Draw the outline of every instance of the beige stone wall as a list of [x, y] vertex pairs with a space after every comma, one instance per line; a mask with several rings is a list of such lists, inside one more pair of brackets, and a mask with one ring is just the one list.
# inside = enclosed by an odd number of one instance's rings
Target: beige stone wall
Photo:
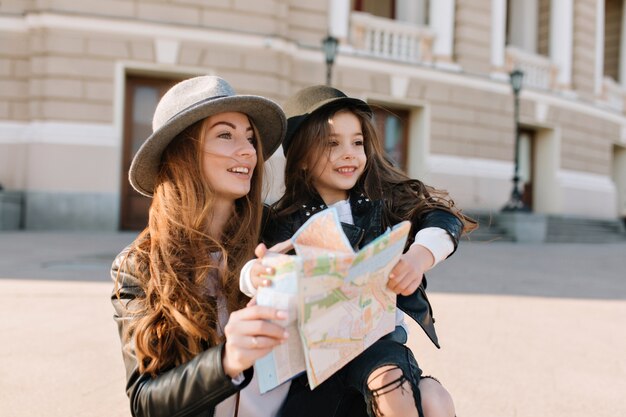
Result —
[[[465, 87], [453, 84], [412, 78], [406, 99], [425, 103], [430, 109], [430, 149], [433, 154], [442, 154], [468, 158], [488, 159], [498, 161], [511, 161], [513, 156], [514, 131], [513, 112], [513, 96], [507, 91], [503, 93], [490, 92], [479, 88]], [[522, 98], [520, 111], [521, 121], [528, 129], [552, 126], [561, 130], [561, 168], [610, 176], [610, 163], [612, 144], [619, 142], [619, 124], [593, 115], [582, 106], [579, 111], [550, 105], [545, 119], [538, 119], [536, 101]], [[336, 86], [352, 95], [360, 96], [367, 93], [384, 95], [389, 94], [390, 76], [370, 71], [360, 71], [351, 79], [349, 75], [353, 73], [346, 69]]]
[[619, 124], [611, 123], [581, 112], [571, 112], [560, 110], [558, 121], [562, 129], [562, 168], [566, 169], [610, 176], [612, 161], [612, 144], [619, 140]]
[[560, 130], [560, 164], [559, 168], [563, 169], [610, 176], [612, 144], [620, 141], [620, 124], [597, 115], [588, 108], [573, 109], [566, 107], [550, 106], [545, 120], [538, 120], [536, 113], [536, 104], [529, 100], [521, 100], [521, 122], [531, 128], [545, 126]]
[[[142, 0], [43, 0], [19, 2], [0, 1], [0, 14], [16, 16], [35, 7], [65, 17], [76, 14], [103, 25], [98, 30], [61, 28], [54, 25], [0, 33], [0, 121], [86, 124], [108, 128], [120, 122], [121, 66], [133, 73], [188, 76], [209, 71], [228, 79], [239, 92], [267, 96], [282, 104], [288, 96], [304, 86], [324, 83], [326, 70], [320, 44], [327, 31], [327, 3], [298, 0]], [[333, 84], [353, 96], [378, 98], [381, 102], [426, 110], [426, 136], [412, 137], [411, 141], [426, 141], [431, 155], [451, 157], [458, 161], [486, 161], [503, 168], [504, 175], [486, 179], [453, 172], [444, 165], [433, 179], [458, 194], [461, 206], [475, 208], [495, 208], [510, 190], [508, 164], [512, 163], [514, 138], [513, 97], [506, 81], [490, 79], [490, 0], [456, 0], [454, 58], [458, 72], [340, 54], [333, 70]], [[595, 26], [595, 0], [575, 1], [573, 84], [579, 99], [562, 99], [558, 94], [530, 91], [522, 93], [521, 118], [525, 128], [549, 130], [560, 144], [558, 169], [610, 178], [614, 146], [620, 142], [622, 118], [593, 105]], [[114, 131], [103, 144], [87, 137], [80, 143], [47, 142], [32, 138], [25, 140], [0, 135], [0, 181], [10, 188], [51, 192], [118, 193], [120, 178], [121, 132]], [[195, 30], [193, 34], [181, 36], [176, 64], [158, 63], [154, 33], [132, 29], [147, 21], [158, 34], [160, 29]], [[540, 0], [539, 52], [547, 55], [549, 11], [549, 0]], [[397, 95], [392, 86], [394, 77], [407, 77], [406, 95]], [[122, 26], [123, 30], [106, 30], [98, 15]], [[280, 182], [280, 162], [272, 165]], [[616, 71], [615, 62], [606, 71]], [[607, 6], [607, 18], [613, 15]], [[613, 49], [617, 43], [607, 40]], [[548, 110], [542, 117], [542, 106]], [[213, 34], [205, 39], [203, 33]]]
[[605, 20], [604, 43], [604, 75], [611, 77], [615, 80], [619, 80], [619, 60], [622, 14], [622, 0], [605, 0]]
[[490, 44], [491, 34], [490, 30], [491, 0], [457, 0], [455, 14], [454, 53], [454, 59], [465, 71], [473, 73], [487, 73], [491, 70], [490, 65]]
[[20, 143], [10, 143], [6, 144], [0, 143], [0, 183], [5, 189], [14, 190], [19, 190], [24, 189], [27, 180], [23, 168], [25, 166], [27, 155], [27, 150], [25, 145]]
[[423, 97], [431, 104], [431, 152], [437, 154], [448, 154], [461, 157], [480, 158], [500, 160], [510, 160], [510, 145], [513, 139], [512, 105], [508, 102], [509, 97], [465, 87], [429, 83], [423, 85]]
[[[139, 63], [154, 64], [157, 71], [153, 40], [121, 34], [117, 36], [106, 33], [90, 33], [49, 29], [31, 32], [29, 38], [15, 36], [16, 42], [5, 49], [17, 50], [16, 44], [30, 45], [30, 59], [18, 56], [0, 67], [2, 73], [0, 95], [6, 97], [6, 103], [0, 109], [2, 118], [16, 120], [54, 120], [105, 123], [113, 123], [115, 68], [117, 62], [131, 62], [130, 67]], [[261, 50], [225, 45], [209, 45], [191, 41], [181, 42], [178, 64], [184, 67], [202, 68], [220, 74], [227, 75], [230, 82], [243, 92], [266, 95], [276, 99], [283, 97], [288, 93], [288, 77], [291, 69], [290, 60], [281, 53], [269, 50]], [[17, 69], [21, 66], [29, 70], [16, 75]], [[323, 78], [323, 68], [320, 64], [320, 72]]]
[[[113, 119], [113, 103], [115, 64], [120, 61], [154, 63], [156, 59], [154, 39], [137, 35], [119, 34], [52, 29], [37, 29], [3, 35], [0, 40], [0, 118], [14, 120], [70, 120], [84, 122], [111, 123]], [[325, 2], [240, 0], [228, 1], [181, 0], [165, 3], [161, 1], [117, 0], [110, 1], [86, 0], [80, 2], [60, 0], [39, 0], [36, 5], [39, 12], [84, 14], [88, 16], [123, 17], [151, 23], [171, 23], [194, 27], [223, 28], [233, 33], [261, 33], [270, 36], [280, 36], [317, 48], [326, 32], [327, 6]], [[275, 51], [235, 47], [217, 42], [206, 42], [187, 40], [181, 42], [177, 65], [192, 67], [229, 75], [229, 79], [239, 90], [279, 99], [289, 94], [291, 59]], [[323, 63], [305, 71], [303, 83], [324, 82], [325, 70]], [[2, 2], [0, 6], [0, 13], [28, 10]]]
[[31, 72], [28, 95], [30, 103], [30, 118], [36, 120], [52, 120], [109, 123], [113, 122], [113, 78], [116, 58], [129, 59], [132, 55], [130, 44], [124, 36], [106, 36], [70, 31], [48, 30], [38, 30], [30, 33], [31, 57]]
[[594, 96], [595, 74], [594, 70], [595, 66], [596, 13], [596, 0], [578, 0], [574, 2], [574, 26], [573, 49], [572, 76], [572, 80], [574, 88], [582, 97], [589, 98]]
[[296, 40], [301, 44], [318, 48], [321, 46], [321, 41], [327, 32], [328, 18], [328, 1], [323, 1], [287, 0], [287, 9], [284, 35], [291, 40]]
[[0, 4], [0, 12], [4, 14], [11, 15], [21, 15], [28, 11], [33, 10], [36, 2], [36, 0], [3, 0]]
[[53, 192], [115, 193], [119, 191], [119, 185], [120, 174], [118, 170], [120, 149], [116, 147], [63, 144], [27, 143], [0, 144], [0, 182], [6, 189], [15, 190], [31, 190]]
[[41, 12], [68, 13], [80, 15], [84, 15], [130, 19], [139, 21], [219, 28], [253, 33], [274, 34], [283, 34], [279, 21], [285, 18], [285, 0], [126, 0], [82, 0], [78, 1], [70, 0], [11, 0], [3, 1], [0, 5], [0, 13], [19, 13], [27, 10]]
[[68, 192], [118, 192], [120, 184], [116, 181], [121, 177], [117, 171], [118, 165], [116, 161], [119, 157], [120, 149], [112, 147], [53, 144], [37, 144], [28, 144], [28, 162], [25, 172], [26, 184], [25, 188], [29, 190], [63, 191]]
[[30, 70], [29, 60], [30, 56], [29, 51], [29, 40], [25, 33], [19, 32], [3, 32], [0, 36], [0, 119], [17, 120], [27, 120], [29, 117], [28, 95]]

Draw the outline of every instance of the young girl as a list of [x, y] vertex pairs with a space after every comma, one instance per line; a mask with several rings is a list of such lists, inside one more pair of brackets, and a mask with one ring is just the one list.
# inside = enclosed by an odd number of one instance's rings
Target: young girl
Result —
[[246, 306], [247, 299], [238, 291], [237, 278], [242, 264], [250, 258], [257, 243], [261, 212], [261, 191], [263, 163], [279, 145], [286, 128], [284, 113], [275, 103], [263, 97], [236, 95], [228, 83], [219, 77], [203, 76], [186, 80], [172, 87], [159, 102], [153, 119], [153, 132], [134, 157], [129, 176], [132, 185], [139, 193], [153, 198], [147, 227], [130, 246], [116, 257], [111, 271], [116, 287], [111, 297], [119, 330], [127, 376], [127, 390], [133, 416], [274, 416], [288, 391], [286, 386], [271, 395], [259, 396], [257, 383], [251, 383], [253, 363], [287, 338], [285, 329], [268, 321], [285, 317], [285, 312], [257, 306]]
[[[398, 294], [397, 306], [420, 325], [434, 344], [439, 347], [432, 316], [432, 309], [425, 294], [426, 282], [422, 274], [455, 251], [461, 233], [472, 228], [474, 223], [459, 212], [445, 193], [408, 177], [392, 165], [386, 157], [372, 121], [372, 111], [365, 102], [345, 96], [341, 91], [325, 86], [314, 86], [302, 90], [288, 100], [285, 107], [288, 118], [288, 127], [283, 149], [286, 155], [285, 180], [285, 194], [269, 211], [263, 226], [263, 238], [267, 247], [286, 240], [312, 215], [329, 206], [337, 207], [344, 231], [355, 248], [361, 248], [384, 232], [386, 228], [405, 220], [412, 221], [412, 230], [404, 254], [391, 273], [388, 287]], [[396, 331], [377, 342], [313, 391], [304, 386], [307, 382], [301, 378], [294, 382], [283, 412], [289, 414], [298, 407], [304, 415], [314, 408], [319, 415], [319, 403], [328, 398], [338, 399], [339, 407], [327, 410], [323, 415], [347, 415], [354, 412], [354, 391], [365, 397], [368, 415], [401, 416], [454, 416], [454, 407], [449, 393], [433, 378], [424, 378], [410, 350], [403, 344], [407, 341], [402, 314], [398, 314]], [[242, 274], [241, 290], [250, 294], [274, 271], [265, 269], [258, 260], [248, 266], [249, 280]], [[265, 246], [257, 248], [258, 257], [264, 256]]]

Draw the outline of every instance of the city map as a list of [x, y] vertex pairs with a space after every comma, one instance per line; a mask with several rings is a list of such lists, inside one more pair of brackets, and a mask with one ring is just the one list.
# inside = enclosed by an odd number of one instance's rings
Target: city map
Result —
[[329, 208], [313, 216], [291, 238], [297, 255], [269, 254], [263, 258], [263, 263], [274, 268], [276, 272], [269, 287], [260, 287], [257, 296], [257, 303], [287, 310], [290, 317], [281, 323], [291, 335], [286, 342], [256, 362], [255, 367], [261, 393], [266, 392], [305, 371], [312, 390], [381, 337], [395, 329], [396, 294], [386, 287], [389, 274], [401, 255], [410, 229], [410, 222], [400, 223], [355, 253], [343, 231], [335, 209]]

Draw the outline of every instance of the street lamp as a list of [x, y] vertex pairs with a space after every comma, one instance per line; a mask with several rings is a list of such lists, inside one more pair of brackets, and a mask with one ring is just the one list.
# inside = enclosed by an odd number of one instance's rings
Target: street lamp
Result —
[[513, 187], [510, 198], [502, 210], [505, 211], [527, 211], [529, 210], [522, 200], [522, 194], [519, 189], [519, 157], [520, 137], [519, 114], [519, 95], [522, 88], [522, 84], [524, 73], [520, 69], [515, 69], [510, 74], [510, 82], [514, 96], [514, 109], [515, 131], [514, 156], [514, 175], [512, 179], [513, 183]]
[[332, 68], [337, 52], [339, 40], [331, 35], [327, 35], [322, 41], [323, 49], [324, 50], [327, 69], [326, 78], [326, 85], [331, 86]]

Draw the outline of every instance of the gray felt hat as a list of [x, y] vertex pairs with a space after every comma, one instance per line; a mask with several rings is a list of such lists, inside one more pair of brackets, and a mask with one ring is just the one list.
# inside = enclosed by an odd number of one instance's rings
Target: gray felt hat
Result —
[[324, 85], [317, 85], [302, 89], [288, 99], [284, 106], [287, 119], [287, 132], [282, 144], [285, 156], [295, 134], [299, 128], [308, 118], [314, 112], [330, 105], [342, 106], [343, 105], [356, 107], [372, 115], [371, 107], [365, 102], [359, 99], [348, 97], [340, 90]]
[[251, 95], [237, 95], [232, 87], [222, 78], [215, 76], [200, 76], [185, 80], [173, 86], [160, 100], [155, 111], [152, 124], [153, 132], [142, 145], [134, 157], [129, 172], [129, 180], [134, 189], [146, 196], [151, 197], [154, 191], [156, 178], [160, 168], [162, 153], [172, 140], [189, 126], [207, 117], [224, 112], [238, 112], [246, 114], [252, 121], [258, 130], [263, 149], [264, 158], [268, 159], [279, 146], [286, 130], [286, 121], [282, 109], [275, 103], [267, 98]]

